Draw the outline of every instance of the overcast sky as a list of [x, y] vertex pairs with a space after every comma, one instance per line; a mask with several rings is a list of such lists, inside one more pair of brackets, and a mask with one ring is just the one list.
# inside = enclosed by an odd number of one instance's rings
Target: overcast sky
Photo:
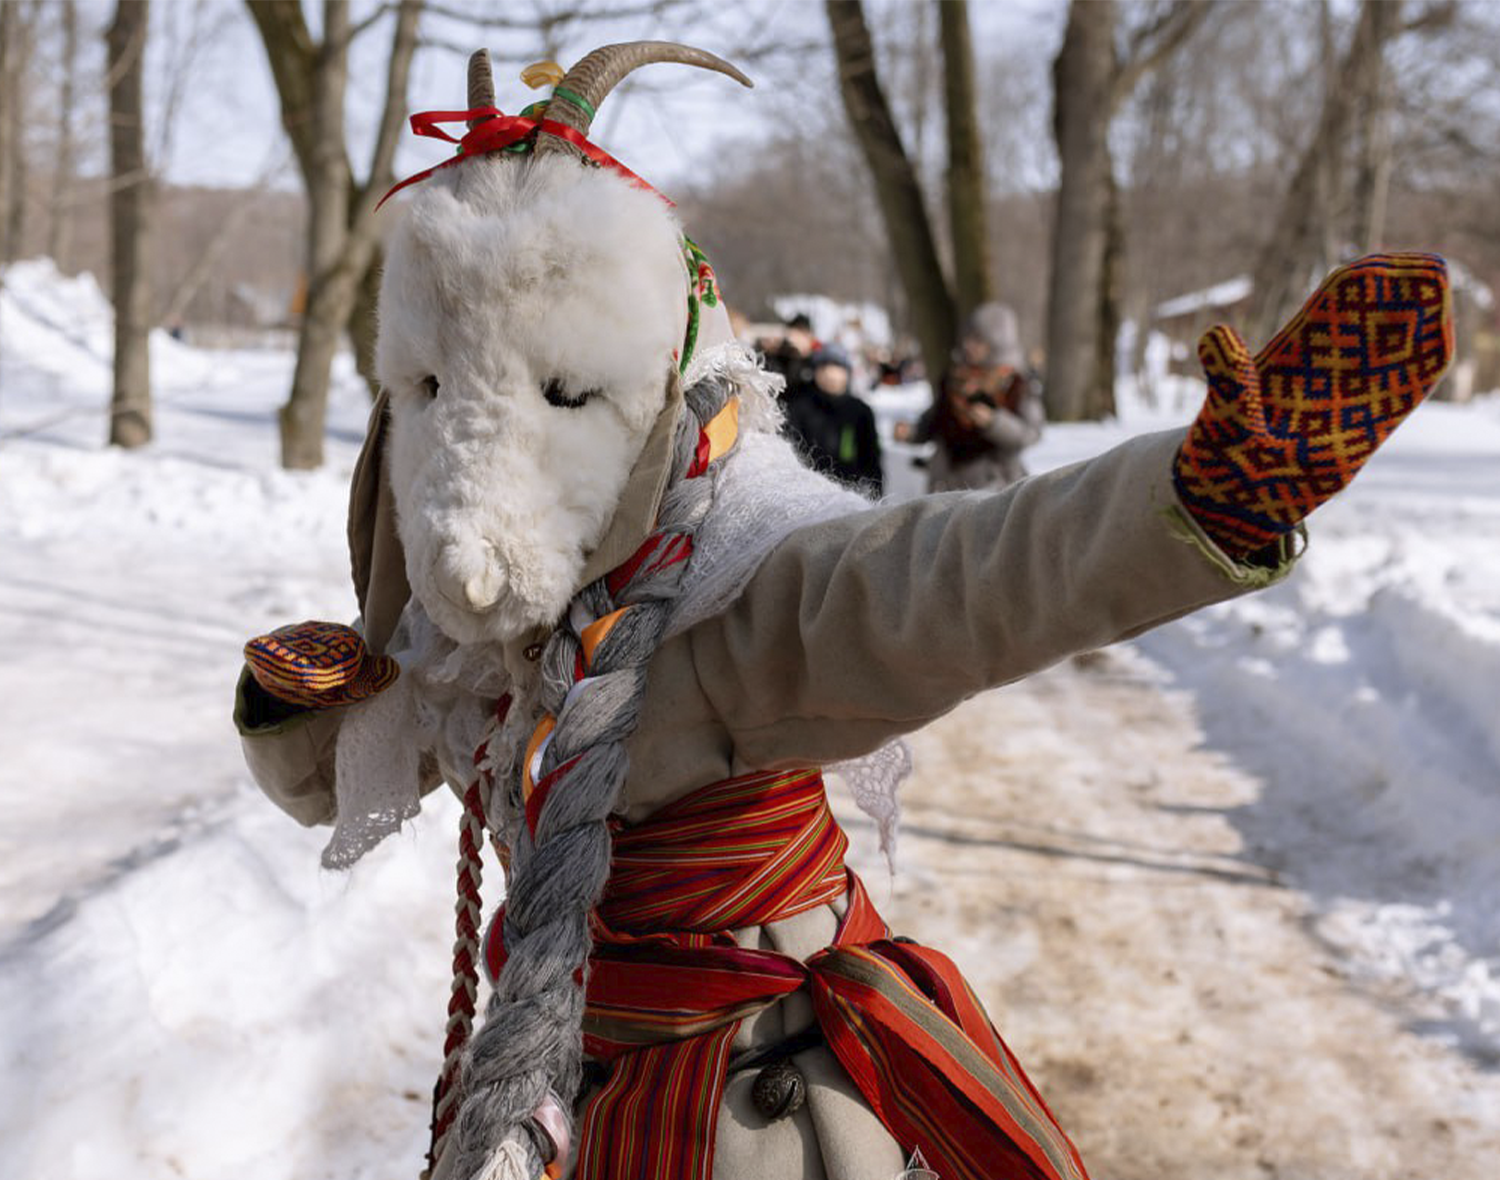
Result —
[[[742, 0], [699, 6], [706, 14], [692, 24], [678, 16], [661, 23], [642, 18], [591, 25], [563, 35], [556, 56], [566, 65], [602, 42], [658, 37], [688, 41], [733, 58], [735, 48], [750, 47], [756, 58], [744, 68], [759, 84], [751, 92], [720, 76], [676, 66], [648, 67], [610, 100], [595, 128], [594, 139], [658, 186], [669, 187], [714, 164], [715, 152], [762, 138], [798, 117], [799, 103], [833, 92], [833, 62], [822, 4], [814, 0]], [[173, 182], [231, 186], [271, 183], [294, 188], [299, 182], [279, 128], [279, 110], [263, 50], [244, 6], [236, 0], [159, 0], [155, 7], [147, 96], [157, 115], [157, 149], [163, 177]], [[410, 88], [411, 110], [450, 109], [463, 105], [465, 48], [487, 43], [498, 54], [529, 60], [542, 55], [542, 43], [516, 44], [499, 31], [484, 33], [428, 14], [422, 25], [424, 37], [450, 43], [454, 49], [426, 48], [416, 58]], [[1063, 0], [972, 0], [976, 55], [982, 64], [998, 53], [1049, 60], [1061, 39]], [[355, 44], [348, 116], [356, 167], [363, 174], [369, 134], [379, 112], [390, 26], [388, 17], [362, 34]], [[446, 157], [446, 145], [406, 135], [397, 158], [397, 174], [406, 175]], [[534, 97], [518, 80], [518, 64], [496, 64], [498, 100], [503, 110], [516, 110]], [[451, 4], [513, 16], [564, 6], [563, 0], [528, 0], [527, 4], [450, 0]], [[169, 136], [163, 136], [161, 114], [176, 80], [186, 76], [193, 85]], [[878, 37], [887, 20], [910, 21], [912, 0], [878, 0], [870, 6]], [[102, 30], [113, 8], [106, 0], [88, 0], [86, 29]], [[374, 0], [353, 0], [355, 20], [375, 10]], [[189, 70], [182, 66], [185, 45], [192, 45]], [[312, 21], [322, 6], [306, 5]], [[602, 0], [603, 6], [620, 7], [623, 0]]]

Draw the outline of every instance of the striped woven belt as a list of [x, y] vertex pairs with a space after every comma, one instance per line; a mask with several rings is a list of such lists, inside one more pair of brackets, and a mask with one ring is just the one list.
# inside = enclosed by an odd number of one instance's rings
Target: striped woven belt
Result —
[[[828, 1045], [891, 1134], [908, 1150], [917, 1146], [944, 1180], [1087, 1180], [1079, 1155], [989, 1021], [952, 960], [935, 951], [891, 936], [858, 879], [842, 862], [848, 843], [827, 806], [820, 774], [808, 770], [752, 775], [711, 784], [616, 835], [611, 880], [596, 914], [584, 1030], [586, 1052], [610, 1065], [607, 1081], [589, 1102], [580, 1132], [576, 1176], [584, 1180], [709, 1180], [731, 1044], [742, 1020], [798, 989], [807, 989]], [[775, 951], [740, 947], [731, 931], [778, 921], [842, 898], [848, 905], [832, 944], [805, 962]], [[496, 918], [487, 934], [485, 956], [492, 980], [504, 963], [503, 920]]]

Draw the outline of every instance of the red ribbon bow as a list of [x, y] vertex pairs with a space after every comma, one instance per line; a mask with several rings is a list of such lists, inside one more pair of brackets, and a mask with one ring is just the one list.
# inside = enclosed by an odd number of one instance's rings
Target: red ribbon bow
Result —
[[[452, 158], [404, 179], [391, 188], [377, 205], [377, 209], [399, 191], [428, 177], [438, 170], [455, 165], [470, 157], [502, 150], [538, 132], [557, 136], [573, 144], [595, 163], [615, 170], [636, 186], [655, 193], [670, 205], [670, 201], [627, 167], [590, 141], [573, 127], [545, 118], [535, 119], [520, 115], [508, 116], [492, 105], [463, 111], [431, 111], [414, 114], [410, 117], [411, 130], [418, 136], [440, 139], [458, 145], [458, 153]], [[467, 121], [480, 120], [457, 140], [439, 125]]]

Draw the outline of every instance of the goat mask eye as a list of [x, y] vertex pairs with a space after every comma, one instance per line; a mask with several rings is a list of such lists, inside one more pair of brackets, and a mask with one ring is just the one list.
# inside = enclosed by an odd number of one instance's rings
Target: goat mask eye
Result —
[[429, 399], [435, 399], [440, 388], [440, 384], [438, 380], [435, 376], [429, 375], [422, 379], [420, 386]]
[[600, 392], [597, 390], [585, 390], [575, 394], [568, 390], [564, 383], [554, 377], [545, 382], [542, 387], [542, 393], [545, 400], [554, 407], [573, 409], [580, 408]]

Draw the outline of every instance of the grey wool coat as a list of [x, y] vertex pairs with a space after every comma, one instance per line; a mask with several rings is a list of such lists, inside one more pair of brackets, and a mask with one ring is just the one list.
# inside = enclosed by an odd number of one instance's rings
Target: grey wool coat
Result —
[[[664, 642], [652, 660], [638, 729], [628, 744], [630, 770], [620, 810], [629, 823], [708, 783], [753, 771], [819, 765], [868, 753], [895, 736], [916, 730], [978, 692], [1018, 679], [1079, 651], [1098, 648], [1279, 579], [1294, 562], [1290, 544], [1274, 568], [1242, 565], [1221, 552], [1180, 506], [1170, 474], [1181, 430], [1135, 438], [1092, 460], [1025, 480], [998, 492], [949, 493], [880, 506], [796, 530], [773, 548], [728, 608]], [[750, 1100], [754, 1070], [731, 1077], [719, 1117], [714, 1175], [725, 1180], [778, 1177], [818, 1180], [887, 1180], [903, 1167], [902, 1153], [825, 1046], [796, 1057], [808, 1082], [808, 1101], [793, 1117], [768, 1124]], [[265, 793], [304, 825], [333, 820], [333, 752], [340, 712], [333, 709], [257, 729], [241, 723], [247, 760]], [[377, 649], [388, 640], [407, 591], [390, 522], [390, 489], [367, 468], [356, 480], [350, 531], [368, 638]], [[670, 442], [671, 406], [636, 469], [614, 524], [585, 574], [590, 580], [622, 561], [649, 531], [665, 478], [664, 437]], [[736, 932], [741, 942], [805, 958], [831, 942], [843, 906], [839, 902], [768, 926]], [[778, 1041], [811, 1023], [811, 1003], [798, 991], [744, 1022], [735, 1048]]]

